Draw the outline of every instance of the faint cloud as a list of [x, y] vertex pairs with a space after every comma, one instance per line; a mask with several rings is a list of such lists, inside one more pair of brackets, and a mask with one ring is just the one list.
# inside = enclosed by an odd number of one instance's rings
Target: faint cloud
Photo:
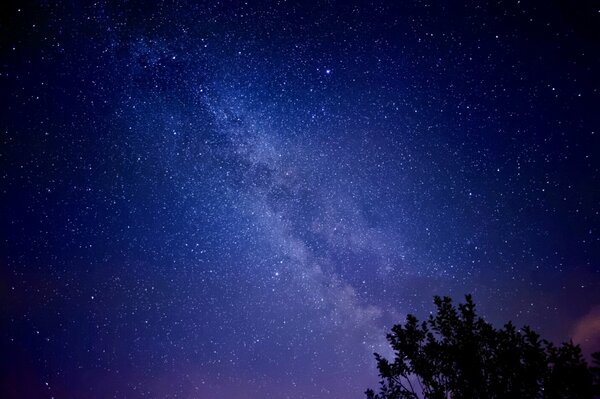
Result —
[[585, 353], [588, 354], [600, 350], [600, 305], [596, 305], [585, 315], [576, 322], [572, 334], [572, 338], [574, 342], [580, 345]]

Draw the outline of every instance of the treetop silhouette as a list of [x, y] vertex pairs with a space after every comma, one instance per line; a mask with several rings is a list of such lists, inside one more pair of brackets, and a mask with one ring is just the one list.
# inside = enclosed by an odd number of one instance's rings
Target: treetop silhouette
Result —
[[[372, 389], [366, 391], [367, 399], [526, 399], [590, 399], [600, 394], [600, 367], [588, 367], [579, 347], [570, 342], [557, 346], [542, 338], [528, 326], [518, 329], [510, 322], [497, 329], [477, 315], [472, 297], [467, 294], [465, 303], [454, 306], [450, 297], [433, 297], [437, 312], [429, 316], [428, 320], [421, 322], [413, 315], [408, 315], [404, 325], [399, 324], [394, 326], [387, 338], [394, 352], [394, 360], [389, 360], [375, 353], [380, 378], [380, 392], [376, 394]], [[596, 366], [600, 366], [600, 352], [593, 355]]]

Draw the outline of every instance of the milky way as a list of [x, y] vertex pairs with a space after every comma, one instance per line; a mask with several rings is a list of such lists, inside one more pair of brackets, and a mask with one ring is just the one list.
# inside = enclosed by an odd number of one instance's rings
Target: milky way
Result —
[[554, 341], [574, 339], [588, 352], [599, 348], [600, 270], [599, 91], [600, 15], [589, 1], [577, 5], [468, 2], [279, 3], [99, 2], [84, 4], [23, 3], [2, 5], [0, 82], [2, 89], [2, 266], [0, 274], [1, 321], [0, 393], [5, 397], [92, 398], [122, 397], [233, 398], [358, 398], [378, 381], [372, 352], [389, 353], [384, 334], [409, 313], [425, 318], [432, 309], [433, 294], [457, 298], [472, 292], [482, 314], [493, 323], [527, 324]]

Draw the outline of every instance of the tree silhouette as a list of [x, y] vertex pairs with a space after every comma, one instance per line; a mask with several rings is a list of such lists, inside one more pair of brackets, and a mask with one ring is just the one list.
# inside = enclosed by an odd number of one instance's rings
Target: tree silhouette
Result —
[[455, 307], [449, 297], [435, 297], [436, 315], [432, 314], [427, 321], [419, 322], [415, 316], [409, 314], [404, 325], [395, 325], [387, 338], [394, 352], [393, 362], [375, 353], [380, 378], [380, 392], [376, 394], [372, 389], [366, 391], [367, 399], [538, 399], [588, 399], [598, 395], [600, 383], [600, 352], [593, 355], [597, 367], [588, 367], [578, 346], [570, 342], [557, 346], [543, 339], [529, 327], [518, 329], [510, 322], [498, 330], [477, 315], [472, 297], [467, 294], [466, 302]]

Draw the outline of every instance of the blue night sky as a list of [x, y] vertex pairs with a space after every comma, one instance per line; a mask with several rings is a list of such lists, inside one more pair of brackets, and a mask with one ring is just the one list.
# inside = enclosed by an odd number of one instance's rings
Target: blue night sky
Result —
[[423, 319], [433, 308], [432, 295], [462, 296], [471, 292], [482, 314], [497, 326], [509, 320], [520, 326], [526, 324], [558, 343], [573, 338], [587, 353], [600, 347], [600, 9], [595, 2], [465, 1], [330, 2], [198, 2], [184, 1], [2, 2], [0, 16], [0, 84], [2, 105], [0, 139], [1, 236], [0, 257], [0, 396], [7, 398], [167, 398], [255, 399], [362, 398], [364, 390], [378, 383], [373, 351], [388, 354], [385, 333], [410, 312]]

